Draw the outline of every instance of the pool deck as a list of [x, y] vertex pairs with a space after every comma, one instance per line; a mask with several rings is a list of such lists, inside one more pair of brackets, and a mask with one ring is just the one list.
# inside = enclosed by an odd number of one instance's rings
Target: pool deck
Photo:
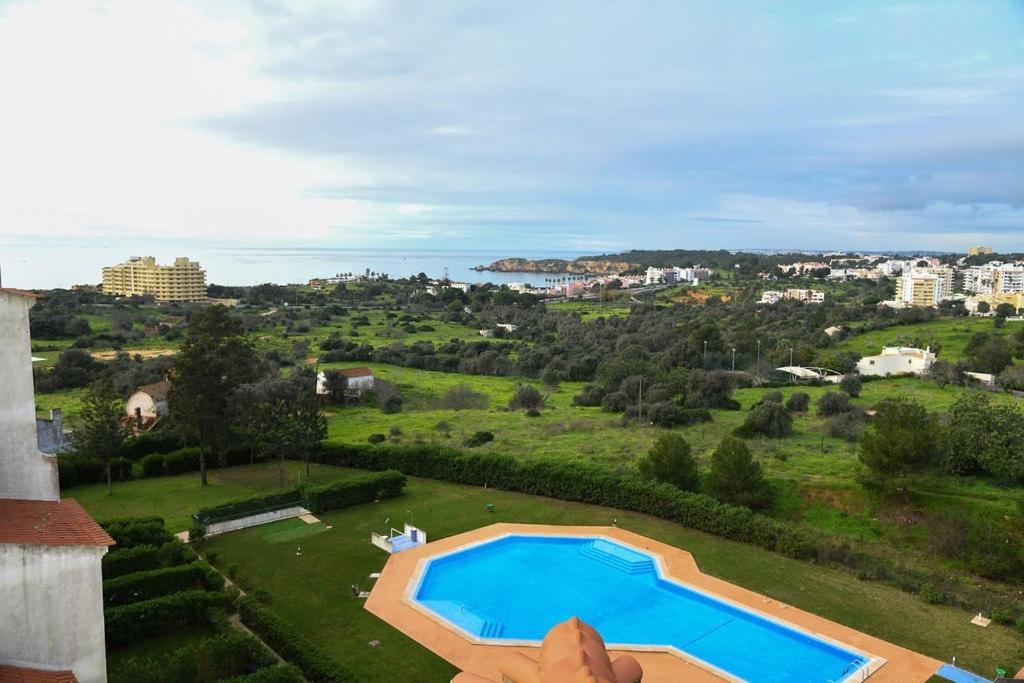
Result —
[[[516, 651], [536, 654], [540, 648], [476, 642], [443, 620], [412, 604], [407, 595], [425, 560], [463, 547], [511, 534], [578, 536], [604, 536], [643, 550], [659, 558], [662, 571], [671, 578], [821, 637], [853, 648], [876, 659], [880, 664], [867, 679], [875, 683], [893, 682], [908, 683], [924, 682], [940, 668], [941, 662], [860, 632], [703, 573], [689, 552], [616, 527], [557, 526], [499, 523], [436, 541], [390, 556], [365, 605], [367, 610], [462, 670], [498, 680], [498, 662], [505, 653]], [[613, 658], [627, 652], [638, 660], [643, 668], [645, 683], [686, 681], [695, 683], [716, 682], [732, 679], [673, 653], [662, 651], [610, 650]]]

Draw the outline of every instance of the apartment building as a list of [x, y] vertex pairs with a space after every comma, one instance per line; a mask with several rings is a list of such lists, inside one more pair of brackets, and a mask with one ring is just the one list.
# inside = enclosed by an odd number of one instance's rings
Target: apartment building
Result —
[[131, 257], [128, 261], [117, 265], [103, 268], [103, 292], [118, 296], [140, 296], [151, 295], [159, 302], [190, 302], [206, 300], [206, 275], [200, 264], [185, 257], [176, 258], [172, 265], [159, 265], [153, 256]]
[[938, 305], [944, 297], [944, 279], [936, 274], [923, 271], [910, 271], [897, 279], [895, 303], [901, 306], [934, 307]]
[[975, 246], [969, 247], [968, 252], [969, 255], [978, 255], [993, 254], [993, 248], [989, 246], [979, 245]]
[[783, 298], [790, 300], [804, 301], [810, 303], [824, 303], [824, 292], [819, 290], [791, 288], [784, 291]]
[[992, 295], [1015, 294], [1024, 291], [1024, 265], [994, 262], [992, 263], [963, 269], [964, 285], [964, 291], [984, 295]]

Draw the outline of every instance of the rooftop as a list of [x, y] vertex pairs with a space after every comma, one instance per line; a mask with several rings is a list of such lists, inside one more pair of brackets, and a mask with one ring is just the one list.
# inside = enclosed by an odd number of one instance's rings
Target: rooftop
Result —
[[[0, 499], [0, 543], [60, 546], [110, 546], [115, 544], [114, 540], [96, 523], [77, 501], [70, 499], [55, 501]], [[0, 681], [7, 680], [0, 674]]]
[[24, 290], [12, 288], [8, 288], [0, 287], [0, 292], [1, 292], [13, 295], [22, 296], [30, 298], [39, 299], [43, 298], [42, 295], [32, 292]]
[[354, 368], [350, 368], [340, 369], [340, 371], [345, 377], [352, 378], [358, 377], [373, 376], [372, 370], [366, 367], [358, 367]]
[[169, 381], [164, 380], [159, 382], [139, 387], [136, 391], [146, 393], [156, 401], [162, 401], [167, 399], [171, 385]]
[[77, 679], [73, 672], [68, 670], [58, 671], [18, 667], [0, 664], [0, 683], [77, 683]]

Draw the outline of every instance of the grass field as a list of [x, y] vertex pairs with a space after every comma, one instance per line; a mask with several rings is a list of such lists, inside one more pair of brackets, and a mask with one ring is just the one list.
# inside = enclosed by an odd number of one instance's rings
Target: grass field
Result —
[[[370, 588], [369, 573], [381, 570], [388, 557], [368, 542], [369, 531], [382, 531], [405, 520], [414, 522], [436, 539], [501, 521], [525, 523], [607, 525], [616, 517], [620, 526], [692, 552], [703, 571], [947, 662], [954, 653], [961, 664], [987, 674], [997, 665], [1013, 670], [1024, 662], [1018, 633], [995, 625], [983, 630], [969, 624], [970, 615], [950, 608], [928, 605], [910, 595], [879, 584], [860, 581], [845, 573], [791, 560], [753, 547], [722, 540], [641, 515], [511, 493], [412, 479], [402, 498], [320, 515], [332, 529], [301, 538], [302, 557], [295, 557], [295, 541], [274, 540], [283, 524], [270, 525], [216, 537], [204, 549], [217, 552], [217, 566], [235, 565], [251, 585], [267, 590], [272, 599], [271, 607], [342, 663], [374, 681], [446, 681], [454, 671], [449, 665], [363, 610], [361, 601], [351, 596], [350, 585]], [[367, 645], [372, 639], [381, 641], [379, 649]], [[484, 510], [487, 503], [495, 504], [494, 514]], [[168, 487], [175, 480], [162, 480]]]
[[1016, 321], [1008, 321], [1002, 329], [995, 328], [991, 318], [942, 318], [920, 323], [896, 326], [881, 330], [873, 330], [852, 336], [839, 344], [837, 349], [855, 352], [863, 356], [878, 354], [883, 346], [916, 345], [923, 347], [930, 345], [941, 360], [953, 362], [964, 359], [964, 350], [972, 335], [981, 332], [1005, 335], [1023, 327], [1024, 323]]
[[582, 320], [587, 321], [599, 318], [609, 317], [615, 315], [622, 317], [628, 316], [631, 310], [631, 306], [628, 302], [618, 301], [607, 302], [584, 300], [582, 301], [566, 301], [546, 304], [547, 309], [553, 311], [562, 311], [579, 313]]

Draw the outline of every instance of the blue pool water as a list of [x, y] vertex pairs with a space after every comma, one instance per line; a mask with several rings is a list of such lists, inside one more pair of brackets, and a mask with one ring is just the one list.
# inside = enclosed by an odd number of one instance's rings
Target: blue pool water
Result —
[[756, 682], [825, 682], [842, 680], [866, 663], [866, 657], [723, 602], [701, 592], [660, 578], [652, 556], [602, 538], [512, 535], [436, 558], [427, 564], [413, 597], [418, 603], [472, 635], [483, 638], [540, 641], [552, 626], [575, 615], [597, 629], [607, 643], [670, 646], [741, 679]]

